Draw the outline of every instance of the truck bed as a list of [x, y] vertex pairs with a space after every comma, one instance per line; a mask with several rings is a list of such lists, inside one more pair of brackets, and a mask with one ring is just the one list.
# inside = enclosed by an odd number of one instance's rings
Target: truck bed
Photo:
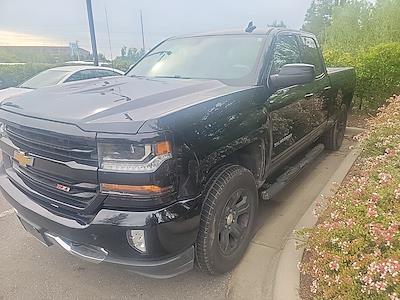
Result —
[[355, 69], [351, 67], [329, 67], [327, 68], [328, 74], [332, 74], [344, 71], [348, 71], [353, 70]]
[[334, 87], [340, 87], [340, 89], [343, 93], [345, 95], [353, 95], [355, 89], [356, 83], [356, 76], [355, 69], [350, 67], [335, 67], [331, 68], [327, 68], [327, 71], [331, 81], [331, 85]]

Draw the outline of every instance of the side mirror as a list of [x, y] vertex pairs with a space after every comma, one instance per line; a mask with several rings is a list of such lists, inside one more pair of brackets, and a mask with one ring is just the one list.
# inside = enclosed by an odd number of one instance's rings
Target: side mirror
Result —
[[304, 64], [288, 64], [283, 66], [278, 74], [270, 76], [270, 81], [272, 86], [277, 89], [288, 87], [295, 85], [310, 83], [315, 80], [315, 69], [314, 65]]

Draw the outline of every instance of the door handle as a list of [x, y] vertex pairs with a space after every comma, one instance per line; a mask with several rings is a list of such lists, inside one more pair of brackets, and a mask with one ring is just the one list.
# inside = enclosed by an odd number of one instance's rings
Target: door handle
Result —
[[310, 98], [314, 96], [314, 93], [309, 93], [304, 96], [306, 98]]
[[323, 89], [326, 91], [327, 91], [331, 89], [333, 87], [330, 86], [328, 86]]

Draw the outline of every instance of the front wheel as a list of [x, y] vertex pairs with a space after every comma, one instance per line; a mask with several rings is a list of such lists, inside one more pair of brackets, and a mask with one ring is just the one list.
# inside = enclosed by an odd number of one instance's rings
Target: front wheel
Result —
[[196, 243], [196, 261], [199, 269], [210, 274], [222, 274], [230, 271], [237, 265], [244, 253], [249, 243], [256, 212], [258, 201], [257, 189], [255, 179], [250, 171], [238, 165], [226, 165], [219, 169], [210, 180], [205, 191], [205, 197], [201, 217], [200, 227], [198, 237]]
[[325, 147], [329, 150], [339, 150], [342, 144], [344, 137], [347, 124], [348, 111], [347, 106], [346, 104], [342, 104], [338, 113], [337, 119], [333, 127], [328, 130], [323, 137], [323, 141], [325, 145]]

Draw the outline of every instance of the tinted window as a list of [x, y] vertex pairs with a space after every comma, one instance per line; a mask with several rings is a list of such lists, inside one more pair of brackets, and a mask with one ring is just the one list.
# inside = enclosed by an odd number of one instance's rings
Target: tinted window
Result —
[[318, 47], [316, 41], [312, 38], [303, 36], [302, 39], [302, 49], [303, 47], [302, 55], [302, 59], [303, 63], [310, 64], [315, 66], [316, 75], [318, 76], [322, 74], [324, 70], [323, 69], [321, 58]]
[[272, 66], [271, 74], [277, 74], [284, 65], [288, 64], [301, 63], [300, 53], [300, 49], [297, 40], [297, 36], [286, 35], [284, 36], [278, 36], [274, 52]]
[[147, 55], [127, 74], [128, 76], [165, 77], [177, 78], [181, 77], [186, 78], [227, 80], [242, 79], [250, 77], [258, 62], [258, 58], [263, 45], [264, 39], [262, 36], [252, 35], [226, 35], [222, 36], [207, 36], [171, 39], [164, 42]]
[[64, 77], [68, 75], [69, 71], [57, 70], [51, 70], [51, 69], [42, 72], [28, 80], [22, 84], [21, 83], [20, 87], [27, 88], [35, 89], [43, 87], [55, 85], [59, 83]]
[[66, 82], [77, 81], [81, 80], [88, 79], [87, 76], [88, 74], [84, 71], [79, 71], [75, 73], [70, 76], [66, 81]]
[[[111, 71], [112, 75], [108, 75], [109, 74], [107, 70], [101, 70], [91, 69], [89, 70], [83, 70], [75, 73], [71, 75], [71, 77], [67, 80], [68, 82], [95, 78], [115, 75], [115, 73]], [[104, 72], [104, 71], [108, 73], [107, 74], [106, 76]]]
[[95, 77], [101, 77], [114, 76], [118, 76], [122, 75], [118, 73], [110, 70], [103, 70], [99, 69], [101, 70], [96, 70], [97, 76]]

